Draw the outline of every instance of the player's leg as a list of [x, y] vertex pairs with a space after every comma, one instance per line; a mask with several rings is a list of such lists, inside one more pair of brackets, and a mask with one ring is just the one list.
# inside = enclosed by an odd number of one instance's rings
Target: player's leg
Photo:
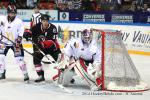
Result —
[[10, 48], [9, 46], [5, 46], [5, 48], [3, 44], [1, 44], [0, 53], [0, 79], [5, 79], [6, 78], [5, 73], [6, 73], [5, 62], [5, 57], [7, 53]]
[[[42, 67], [41, 61], [43, 57], [43, 53], [42, 55], [39, 51], [34, 51], [34, 53], [33, 62], [37, 73], [39, 77], [35, 80], [35, 82], [39, 83], [37, 82], [41, 82], [45, 81], [44, 72], [43, 68]], [[37, 60], [37, 58], [38, 58], [38, 59]]]
[[22, 48], [21, 50], [22, 46], [22, 44], [20, 48], [17, 48], [13, 46], [10, 48], [14, 51], [14, 55], [16, 62], [19, 66], [24, 76], [24, 80], [25, 82], [29, 81], [29, 76], [28, 75], [27, 68], [26, 64], [24, 60], [24, 52]]
[[6, 78], [5, 75], [5, 70], [6, 72], [5, 67], [5, 63], [4, 58], [5, 60], [5, 55], [4, 54], [0, 54], [0, 79], [5, 79]]
[[74, 81], [73, 76], [75, 75], [74, 70], [75, 60], [73, 58], [69, 58], [66, 56], [63, 57], [65, 58], [61, 59], [61, 63], [60, 61], [59, 66], [60, 73], [57, 81], [58, 81], [59, 84], [61, 84], [65, 86], [69, 85], [70, 83], [74, 83], [75, 79]]
[[[95, 73], [97, 73], [97, 69], [95, 68], [94, 67], [91, 63], [93, 62], [89, 61], [91, 62], [87, 61], [84, 61], [83, 59], [79, 59], [81, 60], [77, 62], [77, 66], [75, 67], [76, 71], [76, 73], [80, 76], [87, 82], [90, 87], [90, 88], [92, 91], [96, 91], [100, 89], [101, 84], [101, 80], [100, 76]], [[88, 64], [89, 63], [91, 64]]]
[[[91, 65], [90, 63], [87, 69], [87, 72], [90, 77], [94, 80], [95, 84], [91, 85], [91, 90], [100, 90], [101, 88], [102, 82], [101, 75], [100, 64], [98, 63], [99, 64], [92, 63]], [[99, 68], [98, 69], [98, 67], [99, 67]]]
[[97, 86], [100, 88], [102, 84], [102, 77], [101, 79], [102, 75], [101, 68], [101, 64], [99, 62], [95, 62], [92, 64], [93, 68], [94, 70], [95, 68], [95, 73], [91, 74], [95, 76], [94, 77], [96, 81]]

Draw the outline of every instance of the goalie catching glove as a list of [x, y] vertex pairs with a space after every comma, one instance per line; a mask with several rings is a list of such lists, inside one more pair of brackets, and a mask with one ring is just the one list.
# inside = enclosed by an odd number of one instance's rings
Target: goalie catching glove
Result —
[[54, 46], [54, 42], [51, 40], [44, 40], [46, 41], [41, 41], [40, 43], [43, 48], [50, 48], [53, 44]]
[[23, 36], [26, 40], [26, 41], [30, 40], [28, 39], [32, 37], [32, 31], [31, 33], [30, 29], [25, 29]]

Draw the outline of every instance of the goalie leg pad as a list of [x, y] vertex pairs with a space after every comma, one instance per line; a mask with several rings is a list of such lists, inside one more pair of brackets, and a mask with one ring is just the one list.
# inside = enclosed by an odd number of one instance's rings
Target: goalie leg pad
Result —
[[67, 70], [67, 69], [63, 71], [62, 71], [58, 79], [58, 83], [63, 85], [64, 86], [68, 86], [69, 85], [71, 80], [72, 80], [74, 73], [72, 70]]

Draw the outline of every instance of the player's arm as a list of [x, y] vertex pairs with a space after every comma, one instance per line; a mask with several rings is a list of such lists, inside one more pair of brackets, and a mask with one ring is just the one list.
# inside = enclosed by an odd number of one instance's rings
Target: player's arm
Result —
[[33, 17], [34, 19], [33, 14], [30, 21], [30, 30], [33, 26]]
[[52, 33], [48, 33], [47, 36], [47, 40], [55, 40], [53, 41], [57, 40], [57, 36], [58, 34], [56, 26], [52, 24], [50, 24], [52, 29]]
[[15, 46], [18, 47], [20, 46], [22, 39], [24, 31], [24, 27], [23, 22], [24, 21], [20, 20], [18, 22], [18, 27], [13, 27], [16, 28], [17, 28], [18, 33], [14, 33], [17, 34], [18, 34], [18, 36], [15, 40]]
[[24, 32], [24, 28], [23, 21], [21, 19], [20, 22], [18, 26], [18, 36], [23, 37]]

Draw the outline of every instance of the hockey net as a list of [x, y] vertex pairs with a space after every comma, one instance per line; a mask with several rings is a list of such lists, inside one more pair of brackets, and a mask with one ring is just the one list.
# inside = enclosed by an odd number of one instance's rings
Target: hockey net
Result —
[[93, 33], [97, 33], [93, 35], [95, 36], [94, 37], [97, 41], [100, 47], [102, 53], [101, 56], [102, 61], [101, 59], [102, 79], [103, 83], [102, 84], [102, 90], [123, 91], [122, 92], [134, 92], [142, 91], [150, 89], [149, 88], [146, 83], [144, 83], [141, 79], [139, 74], [135, 66], [130, 57], [124, 44], [122, 40], [121, 33], [121, 32], [113, 30], [105, 30], [93, 29]]

